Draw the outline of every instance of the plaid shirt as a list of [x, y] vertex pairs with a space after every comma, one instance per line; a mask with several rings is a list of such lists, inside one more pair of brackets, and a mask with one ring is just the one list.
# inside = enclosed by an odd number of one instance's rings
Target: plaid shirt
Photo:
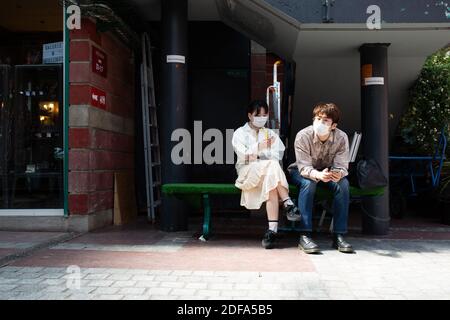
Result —
[[328, 167], [337, 168], [341, 170], [343, 177], [348, 175], [349, 153], [349, 146], [348, 137], [346, 133], [339, 129], [333, 130], [327, 141], [321, 142], [313, 130], [313, 126], [312, 125], [298, 132], [294, 144], [296, 158], [296, 162], [289, 165], [288, 170], [297, 169], [303, 177], [316, 181], [319, 181], [316, 177], [319, 172]]

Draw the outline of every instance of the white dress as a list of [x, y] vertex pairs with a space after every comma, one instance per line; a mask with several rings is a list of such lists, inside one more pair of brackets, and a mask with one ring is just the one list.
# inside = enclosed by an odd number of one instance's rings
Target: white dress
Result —
[[[238, 128], [233, 135], [232, 144], [237, 156], [236, 168], [238, 175], [235, 186], [242, 190], [241, 197], [241, 205], [249, 209], [259, 209], [263, 203], [269, 199], [269, 192], [278, 186], [279, 183], [287, 189], [289, 186], [284, 173], [280, 165], [280, 161], [283, 157], [285, 147], [277, 134], [272, 129], [262, 128], [257, 131], [252, 129], [247, 122], [243, 127]], [[273, 136], [276, 139], [269, 149], [258, 150], [258, 143]], [[245, 162], [245, 156], [250, 154], [258, 155], [260, 159], [250, 162]]]

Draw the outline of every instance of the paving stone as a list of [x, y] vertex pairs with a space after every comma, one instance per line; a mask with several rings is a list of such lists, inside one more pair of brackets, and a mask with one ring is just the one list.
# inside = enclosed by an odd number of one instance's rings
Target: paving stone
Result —
[[212, 296], [217, 297], [215, 296], [220, 296], [220, 290], [198, 290], [198, 294], [204, 296], [208, 297]]
[[88, 273], [90, 274], [86, 274], [83, 278], [85, 280], [103, 280], [109, 277], [109, 274], [97, 273]]
[[115, 282], [111, 280], [92, 280], [89, 282], [89, 286], [98, 286], [98, 287], [102, 286], [103, 287], [108, 287], [110, 286]]
[[191, 296], [195, 294], [196, 289], [183, 289], [175, 288], [171, 291], [171, 295], [182, 296]]
[[208, 285], [208, 284], [204, 282], [200, 282], [198, 283], [195, 282], [191, 283], [187, 283], [185, 286], [186, 289], [206, 289]]
[[130, 287], [135, 286], [138, 281], [124, 281], [118, 280], [120, 281], [116, 281], [110, 286], [113, 287]]
[[123, 299], [124, 300], [148, 300], [150, 299], [150, 295], [125, 295]]
[[174, 290], [171, 288], [150, 288], [145, 292], [148, 294], [152, 296], [161, 296], [168, 295], [171, 290]]
[[120, 294], [128, 295], [129, 294], [135, 295], [142, 294], [144, 293], [146, 289], [144, 288], [129, 287], [127, 288], [120, 288]]
[[162, 282], [156, 281], [135, 281], [137, 282], [133, 285], [136, 287], [143, 287], [147, 288], [154, 287], [159, 287], [161, 283]]
[[122, 300], [124, 296], [125, 295], [117, 295], [109, 294], [107, 295], [103, 295], [95, 296], [95, 300]]
[[92, 294], [99, 295], [111, 295], [116, 294], [119, 290], [121, 288], [105, 287], [100, 287], [96, 289], [92, 292]]
[[185, 285], [185, 283], [181, 282], [161, 282], [160, 285], [160, 287], [178, 288], [183, 288]]
[[107, 278], [105, 279], [110, 280], [117, 280], [124, 281], [129, 280], [133, 277], [132, 276], [131, 274], [122, 274], [119, 273], [115, 274], [109, 274]]
[[0, 292], [8, 292], [18, 287], [18, 284], [0, 284]]

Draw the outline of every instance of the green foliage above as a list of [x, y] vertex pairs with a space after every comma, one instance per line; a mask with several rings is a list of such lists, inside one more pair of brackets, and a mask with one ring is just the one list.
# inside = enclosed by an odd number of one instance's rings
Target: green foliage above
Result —
[[[410, 90], [408, 109], [401, 119], [399, 126], [400, 134], [405, 142], [419, 152], [428, 154], [432, 154], [438, 139], [439, 133], [443, 127], [449, 128], [450, 120], [450, 47], [439, 51], [427, 58], [423, 68], [418, 78]], [[447, 137], [449, 137], [449, 129], [446, 130]]]

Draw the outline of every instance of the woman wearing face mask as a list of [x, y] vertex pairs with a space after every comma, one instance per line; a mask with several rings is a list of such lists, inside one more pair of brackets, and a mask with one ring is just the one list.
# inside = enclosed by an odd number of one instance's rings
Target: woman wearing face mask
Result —
[[264, 127], [268, 119], [268, 107], [265, 102], [256, 100], [249, 104], [247, 114], [249, 121], [243, 126], [237, 129], [234, 134], [232, 140], [232, 144], [237, 156], [236, 168], [238, 175], [235, 185], [242, 190], [241, 199], [241, 205], [249, 209], [259, 209], [264, 202], [266, 202], [266, 209], [269, 223], [269, 227], [262, 240], [262, 246], [267, 249], [273, 248], [278, 226], [279, 210], [279, 202], [282, 201], [285, 214], [290, 221], [300, 221], [300, 216], [298, 210], [290, 198], [288, 190], [289, 186], [284, 173], [279, 162], [283, 157], [285, 146], [275, 132], [269, 129]]

